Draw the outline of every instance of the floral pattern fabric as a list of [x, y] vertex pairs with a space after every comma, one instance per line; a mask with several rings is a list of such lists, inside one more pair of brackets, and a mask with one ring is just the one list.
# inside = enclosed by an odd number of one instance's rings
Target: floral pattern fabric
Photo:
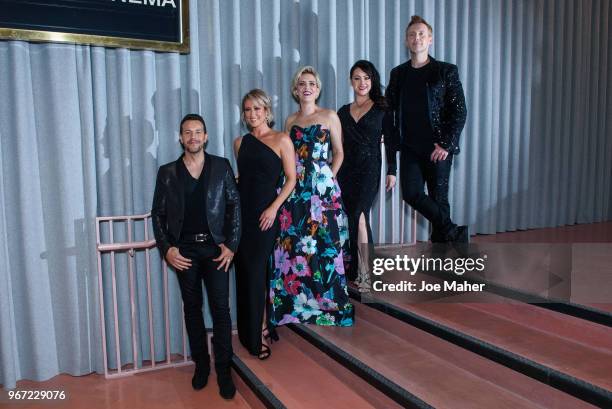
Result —
[[306, 128], [295, 126], [291, 129], [291, 136], [296, 152], [297, 182], [294, 192], [281, 207], [279, 212], [280, 234], [275, 244], [273, 256], [273, 275], [270, 283], [271, 323], [278, 325], [293, 323], [311, 323], [322, 325], [352, 326], [354, 317], [354, 310], [347, 293], [344, 264], [349, 255], [348, 242], [348, 220], [341, 201], [339, 188], [328, 163], [328, 154], [331, 142], [329, 130], [319, 125], [312, 125]]

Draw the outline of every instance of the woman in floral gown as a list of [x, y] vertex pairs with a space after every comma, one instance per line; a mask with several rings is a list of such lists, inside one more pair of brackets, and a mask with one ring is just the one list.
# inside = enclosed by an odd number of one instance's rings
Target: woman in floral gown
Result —
[[[339, 188], [335, 178], [343, 159], [340, 120], [334, 111], [317, 106], [321, 85], [319, 77], [314, 68], [307, 66], [297, 71], [292, 83], [292, 95], [300, 105], [300, 109], [288, 117], [285, 128], [293, 142], [296, 153], [297, 183], [293, 193], [280, 209], [280, 234], [275, 244], [273, 261], [274, 272], [270, 283], [271, 323], [278, 325], [301, 322], [322, 325], [352, 326], [354, 311], [348, 297], [345, 274], [345, 258], [349, 256], [348, 241], [348, 220], [341, 201]], [[331, 150], [332, 156], [331, 166], [327, 161]]]

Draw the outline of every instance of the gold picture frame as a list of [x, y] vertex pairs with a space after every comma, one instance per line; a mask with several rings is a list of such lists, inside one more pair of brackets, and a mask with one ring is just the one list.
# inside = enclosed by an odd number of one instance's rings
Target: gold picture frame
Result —
[[151, 50], [155, 51], [189, 53], [190, 51], [189, 10], [189, 0], [180, 0], [181, 4], [180, 32], [182, 37], [180, 42], [170, 42], [140, 39], [125, 38], [109, 36], [96, 35], [72, 33], [38, 30], [6, 28], [0, 28], [0, 39], [32, 41], [33, 42], [51, 42], [93, 45], [116, 48], [125, 48]]

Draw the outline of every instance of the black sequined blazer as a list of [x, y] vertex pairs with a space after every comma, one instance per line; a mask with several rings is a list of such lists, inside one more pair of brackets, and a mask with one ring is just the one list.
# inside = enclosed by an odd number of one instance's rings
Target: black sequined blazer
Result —
[[[456, 65], [439, 61], [430, 56], [430, 62], [433, 66], [431, 77], [427, 81], [427, 92], [430, 124], [434, 132], [434, 141], [451, 154], [459, 154], [459, 139], [466, 121], [467, 111], [463, 89], [459, 77], [458, 70]], [[389, 114], [393, 116], [392, 120], [386, 122], [393, 124], [385, 130], [385, 140], [389, 141], [388, 154], [391, 150], [400, 148], [402, 122], [410, 119], [402, 117], [402, 99], [401, 92], [404, 85], [403, 80], [406, 76], [405, 71], [411, 64], [410, 60], [392, 69], [389, 84], [384, 95], [390, 107]]]
[[[210, 161], [210, 172], [204, 175], [208, 180], [208, 190], [205, 198], [207, 217], [210, 232], [216, 244], [224, 243], [233, 253], [237, 250], [241, 233], [241, 221], [240, 200], [233, 172], [228, 160], [224, 158], [206, 153], [205, 160]], [[158, 248], [164, 257], [170, 247], [176, 246], [183, 226], [184, 210], [184, 186], [178, 175], [178, 168], [181, 157], [177, 161], [171, 162], [160, 167], [158, 172], [151, 213], [154, 232]]]

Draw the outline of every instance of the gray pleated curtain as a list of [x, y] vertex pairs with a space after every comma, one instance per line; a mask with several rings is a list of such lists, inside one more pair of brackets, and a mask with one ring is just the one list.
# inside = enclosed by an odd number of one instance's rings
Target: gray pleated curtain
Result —
[[[550, 0], [528, 1], [444, 0], [430, 1], [370, 0], [304, 1], [282, 0], [190, 1], [191, 55], [71, 45], [0, 41], [0, 205], [0, 384], [9, 389], [20, 379], [42, 380], [63, 372], [78, 375], [102, 369], [94, 224], [95, 216], [148, 213], [158, 166], [179, 156], [178, 123], [186, 112], [201, 112], [207, 121], [210, 153], [232, 157], [232, 139], [244, 132], [239, 120], [241, 96], [253, 87], [261, 87], [273, 96], [278, 129], [296, 106], [289, 93], [290, 79], [298, 65], [311, 64], [319, 69], [324, 84], [320, 105], [336, 109], [353, 99], [347, 71], [355, 60], [366, 57], [376, 64], [385, 84], [391, 68], [408, 59], [403, 43], [404, 28], [412, 14], [420, 14], [434, 26], [433, 57], [458, 64], [468, 104], [468, 119], [452, 175], [450, 196], [454, 220], [468, 224], [474, 234], [609, 220], [611, 216], [612, 154], [610, 131], [612, 120], [610, 0]], [[400, 205], [398, 189], [389, 195], [382, 192], [371, 214], [376, 242], [411, 240], [410, 209]], [[174, 314], [181, 314], [175, 281], [171, 280]], [[418, 218], [418, 239], [427, 239], [427, 224]], [[180, 328], [173, 328], [172, 350], [178, 350]], [[148, 358], [147, 339], [143, 336], [140, 355]], [[119, 324], [129, 331], [127, 313]], [[120, 293], [120, 304], [124, 307], [127, 294]], [[399, 230], [404, 212], [405, 232]], [[128, 336], [121, 343], [129, 350]]]

